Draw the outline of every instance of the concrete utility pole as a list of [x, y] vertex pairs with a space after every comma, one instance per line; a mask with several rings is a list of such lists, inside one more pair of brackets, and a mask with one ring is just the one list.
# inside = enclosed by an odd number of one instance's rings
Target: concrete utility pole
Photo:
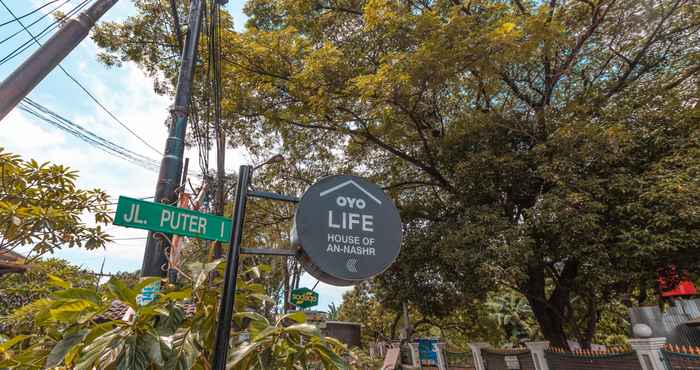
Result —
[[90, 30], [95, 24], [118, 0], [98, 0], [82, 13], [66, 22], [46, 43], [37, 50], [9, 76], [0, 85], [0, 122], [20, 102], [25, 98], [27, 94], [53, 70], [88, 34]]
[[[188, 108], [191, 98], [199, 35], [201, 27], [202, 12], [203, 8], [201, 0], [192, 0], [190, 4], [189, 20], [188, 24], [189, 28], [182, 54], [174, 105], [171, 110], [171, 120], [163, 158], [161, 164], [155, 196], [156, 202], [173, 204], [177, 199], [176, 189], [180, 183], [185, 143], [185, 137], [188, 114]], [[166, 272], [164, 268], [167, 262], [165, 252], [167, 240], [161, 237], [156, 238], [153, 232], [149, 232], [141, 272], [143, 277], [164, 277]], [[146, 297], [148, 291], [144, 289], [144, 303], [148, 303], [153, 297]]]

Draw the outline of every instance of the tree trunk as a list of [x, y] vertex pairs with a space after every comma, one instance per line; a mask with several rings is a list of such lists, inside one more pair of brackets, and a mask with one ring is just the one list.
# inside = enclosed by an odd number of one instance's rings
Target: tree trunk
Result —
[[399, 321], [402, 315], [402, 313], [398, 311], [391, 326], [391, 339], [395, 339], [397, 338], [396, 331], [398, 324]]
[[564, 323], [560, 316], [563, 311], [563, 307], [554, 307], [550, 306], [545, 302], [541, 301], [542, 296], [535, 299], [528, 297], [528, 301], [545, 339], [549, 341], [551, 346], [565, 349], [569, 348], [563, 326]]
[[577, 273], [578, 265], [575, 260], [568, 260], [565, 264], [558, 278], [558, 283], [551, 295], [547, 298], [546, 291], [545, 266], [538, 261], [531, 262], [528, 268], [528, 278], [524, 287], [524, 292], [545, 339], [549, 341], [552, 346], [568, 349], [567, 335], [564, 329], [564, 325], [566, 321], [566, 309], [570, 299], [570, 292]]

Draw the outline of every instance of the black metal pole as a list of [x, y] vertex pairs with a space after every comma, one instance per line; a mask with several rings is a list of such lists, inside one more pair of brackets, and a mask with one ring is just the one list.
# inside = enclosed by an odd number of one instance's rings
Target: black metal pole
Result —
[[219, 310], [219, 314], [214, 352], [213, 365], [213, 370], [225, 370], [230, 337], [231, 324], [235, 300], [236, 285], [239, 263], [240, 249], [243, 233], [244, 220], [247, 196], [247, 192], [252, 174], [253, 169], [252, 166], [245, 165], [240, 167], [232, 221], [232, 230], [224, 281], [224, 285]]
[[99, 18], [107, 12], [118, 0], [98, 0], [86, 10], [76, 17], [69, 20], [42, 46], [38, 49], [9, 76], [0, 84], [0, 121], [40, 82], [88, 35], [90, 30]]
[[[173, 203], [178, 199], [175, 190], [179, 186], [182, 168], [188, 112], [188, 107], [191, 99], [194, 74], [203, 7], [201, 0], [191, 0], [188, 24], [189, 28], [182, 55], [174, 104], [171, 110], [171, 120], [163, 158], [162, 158], [155, 196], [155, 201], [162, 203]], [[166, 269], [162, 268], [167, 264], [164, 244], [168, 242], [162, 238], [155, 238], [154, 232], [149, 232], [145, 249], [141, 272], [144, 277], [156, 276], [165, 277]]]

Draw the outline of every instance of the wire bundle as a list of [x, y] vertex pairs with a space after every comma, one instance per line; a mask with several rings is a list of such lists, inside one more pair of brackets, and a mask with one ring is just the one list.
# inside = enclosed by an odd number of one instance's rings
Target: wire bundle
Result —
[[91, 145], [96, 147], [104, 152], [135, 164], [143, 168], [157, 172], [159, 168], [159, 162], [153, 159], [130, 150], [105, 138], [102, 137], [78, 124], [59, 114], [54, 112], [29, 98], [25, 98], [19, 106], [20, 109], [53, 126], [73, 136], [78, 138]]

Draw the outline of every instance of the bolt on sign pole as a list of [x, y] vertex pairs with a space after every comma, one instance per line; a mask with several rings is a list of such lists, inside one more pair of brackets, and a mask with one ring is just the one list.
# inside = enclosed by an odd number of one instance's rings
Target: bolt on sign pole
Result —
[[[182, 54], [174, 105], [171, 109], [171, 120], [163, 158], [161, 162], [155, 197], [156, 202], [172, 204], [177, 201], [176, 189], [179, 185], [183, 163], [183, 159], [188, 112], [188, 107], [191, 99], [198, 42], [201, 27], [202, 9], [202, 0], [194, 0], [190, 3], [189, 28]], [[165, 252], [167, 241], [163, 238], [156, 238], [154, 232], [149, 232], [143, 259], [142, 272], [142, 277], [161, 277], [165, 275], [164, 267], [167, 263]], [[149, 303], [152, 297], [144, 297], [144, 303]]]
[[0, 121], [30, 92], [88, 35], [90, 30], [95, 24], [118, 0], [98, 0], [84, 12], [66, 22], [52, 37], [37, 50], [0, 84]]
[[249, 185], [252, 175], [253, 167], [248, 165], [242, 165], [239, 170], [237, 188], [232, 219], [232, 228], [230, 244], [227, 257], [227, 262], [224, 279], [224, 286], [220, 303], [217, 329], [214, 349], [213, 370], [225, 370], [230, 337], [231, 324], [234, 307], [239, 261], [243, 231], [245, 211]]

